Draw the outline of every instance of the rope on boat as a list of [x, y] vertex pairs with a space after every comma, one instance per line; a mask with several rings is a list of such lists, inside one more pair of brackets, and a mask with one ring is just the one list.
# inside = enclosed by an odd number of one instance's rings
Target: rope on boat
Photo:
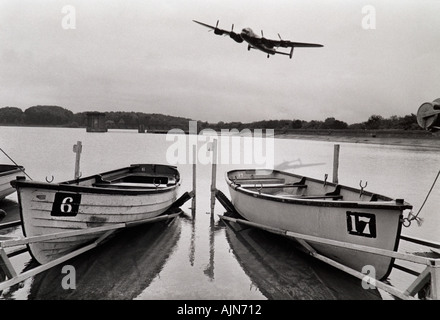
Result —
[[421, 211], [429, 197], [440, 175], [440, 170], [439, 170], [435, 179], [430, 189], [421, 206], [416, 214], [412, 214], [412, 211], [409, 213], [407, 218], [403, 218], [408, 222], [408, 225], [403, 224], [408, 227], [411, 225], [411, 221], [415, 219], [419, 226], [421, 226], [423, 219], [418, 217]]
[[15, 164], [18, 168], [19, 169], [31, 180], [33, 180], [24, 170], [24, 169], [13, 160], [1, 147], [0, 150], [1, 151]]

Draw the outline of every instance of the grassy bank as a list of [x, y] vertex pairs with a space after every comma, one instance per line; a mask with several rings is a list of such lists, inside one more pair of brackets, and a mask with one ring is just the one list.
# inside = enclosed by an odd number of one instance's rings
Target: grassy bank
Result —
[[419, 147], [433, 149], [440, 149], [440, 134], [435, 134], [425, 131], [421, 131], [417, 130], [413, 131], [399, 130], [290, 130], [282, 132], [275, 132], [275, 138], [304, 139], [335, 142], [360, 143], [387, 145], [418, 146]]

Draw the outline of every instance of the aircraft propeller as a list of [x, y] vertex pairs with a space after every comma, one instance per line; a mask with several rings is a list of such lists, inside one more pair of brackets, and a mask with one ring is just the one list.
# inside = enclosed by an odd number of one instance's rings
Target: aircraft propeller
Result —
[[280, 46], [283, 47], [287, 47], [286, 43], [287, 42], [283, 40], [279, 33], [278, 32], [278, 36], [280, 40]]
[[[219, 35], [224, 35], [225, 32], [222, 30], [218, 28], [219, 22], [219, 20], [217, 20], [216, 25], [214, 29], [214, 34]], [[212, 31], [213, 30], [208, 30], [208, 32]]]

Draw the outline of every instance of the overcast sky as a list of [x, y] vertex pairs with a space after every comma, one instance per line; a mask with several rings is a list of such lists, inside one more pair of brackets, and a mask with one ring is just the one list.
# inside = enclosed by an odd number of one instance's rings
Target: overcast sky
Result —
[[[440, 98], [440, 0], [355, 1], [233, 0], [110, 0], [54, 1], [44, 0], [0, 0], [0, 107], [9, 106], [24, 109], [34, 105], [58, 105], [73, 111], [134, 111], [166, 114], [210, 122], [249, 121], [278, 119], [324, 120], [330, 116], [350, 124], [365, 121], [373, 114], [385, 116], [415, 114], [420, 104]], [[248, 51], [245, 43], [238, 44], [228, 37], [221, 37], [194, 23], [193, 19], [214, 25], [219, 18], [219, 27], [229, 30], [234, 23], [234, 32], [248, 26], [259, 34], [263, 29], [265, 38], [278, 38], [277, 32], [286, 40], [324, 44], [324, 48], [296, 48], [291, 61], [288, 56], [276, 55], [267, 59], [265, 53], [253, 50]], [[62, 11], [67, 4], [75, 9], [75, 20], [66, 20], [71, 11]], [[375, 20], [366, 20], [374, 11], [362, 11], [366, 5], [375, 10]], [[63, 22], [74, 23], [75, 29], [63, 29]]]

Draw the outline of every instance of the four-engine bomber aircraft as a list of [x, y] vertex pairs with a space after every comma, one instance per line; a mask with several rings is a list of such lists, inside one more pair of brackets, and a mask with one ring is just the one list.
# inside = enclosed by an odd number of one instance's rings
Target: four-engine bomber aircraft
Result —
[[[219, 35], [228, 35], [234, 40], [239, 43], [246, 41], [248, 44], [248, 50], [253, 49], [257, 49], [267, 53], [268, 59], [270, 55], [278, 54], [287, 55], [292, 58], [294, 47], [324, 47], [320, 44], [307, 43], [293, 42], [286, 40], [281, 39], [281, 37], [278, 33], [279, 40], [275, 40], [264, 38], [263, 31], [261, 31], [262, 37], [256, 34], [249, 28], [244, 28], [240, 33], [236, 33], [233, 31], [234, 25], [232, 25], [231, 31], [228, 31], [218, 28], [219, 21], [217, 21], [216, 27], [194, 20], [194, 22], [211, 29], [214, 30], [214, 34]], [[283, 52], [275, 50], [280, 47], [286, 48], [291, 47], [290, 53]]]

